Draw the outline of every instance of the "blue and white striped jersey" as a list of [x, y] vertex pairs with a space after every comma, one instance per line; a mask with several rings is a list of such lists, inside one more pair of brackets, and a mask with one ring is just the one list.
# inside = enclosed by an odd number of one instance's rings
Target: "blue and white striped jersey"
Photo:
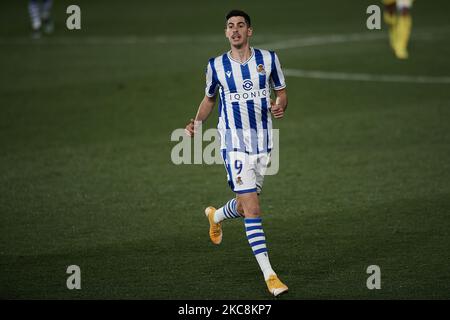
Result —
[[205, 92], [208, 97], [214, 97], [219, 90], [219, 114], [218, 129], [221, 141], [221, 149], [241, 151], [254, 154], [270, 152], [272, 148], [272, 123], [270, 111], [270, 89], [279, 90], [286, 87], [285, 81], [277, 55], [273, 52], [261, 49], [251, 48], [251, 57], [242, 64], [232, 58], [230, 52], [209, 60], [206, 73], [206, 87]]

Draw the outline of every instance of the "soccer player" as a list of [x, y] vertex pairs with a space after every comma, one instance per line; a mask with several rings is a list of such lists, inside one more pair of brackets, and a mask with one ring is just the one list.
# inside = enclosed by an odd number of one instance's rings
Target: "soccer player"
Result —
[[[280, 281], [270, 263], [262, 223], [261, 212], [258, 196], [261, 190], [272, 147], [272, 125], [271, 114], [276, 118], [283, 118], [287, 105], [286, 84], [277, 55], [273, 52], [250, 47], [249, 40], [253, 32], [249, 15], [239, 10], [232, 10], [226, 16], [225, 35], [231, 46], [231, 50], [215, 58], [210, 59], [207, 65], [205, 95], [199, 106], [196, 117], [187, 124], [186, 131], [189, 136], [193, 136], [199, 124], [206, 120], [214, 107], [217, 96], [219, 100], [219, 115], [218, 128], [221, 144], [221, 151], [227, 173], [228, 183], [236, 196], [220, 208], [208, 207], [205, 212], [210, 224], [209, 234], [212, 242], [217, 245], [222, 242], [222, 232], [221, 223], [225, 220], [243, 217], [248, 242], [261, 269], [270, 293], [276, 296], [287, 291], [288, 287]], [[275, 93], [275, 102], [270, 99], [271, 88]]]
[[407, 59], [409, 55], [407, 48], [411, 32], [412, 24], [411, 9], [413, 0], [383, 0], [384, 8], [384, 22], [388, 25], [390, 44], [395, 54], [398, 59]]
[[52, 0], [43, 0], [41, 4], [38, 0], [29, 0], [28, 9], [31, 21], [32, 31], [32, 37], [36, 39], [41, 37], [41, 29], [43, 29], [44, 33], [48, 34], [52, 33], [54, 29], [54, 25], [51, 16]]

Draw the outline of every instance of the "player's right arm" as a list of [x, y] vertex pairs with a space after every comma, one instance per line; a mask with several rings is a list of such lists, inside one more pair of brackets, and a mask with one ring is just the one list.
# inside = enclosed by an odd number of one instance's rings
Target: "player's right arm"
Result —
[[201, 123], [207, 119], [210, 114], [211, 113], [216, 101], [216, 96], [209, 97], [208, 95], [205, 95], [199, 106], [195, 119], [191, 119], [189, 123], [186, 126], [185, 131], [188, 136], [192, 137], [195, 133], [196, 129]]
[[196, 131], [196, 129], [201, 123], [207, 119], [213, 108], [215, 104], [216, 100], [216, 95], [219, 84], [218, 78], [214, 66], [214, 58], [209, 60], [206, 70], [206, 82], [205, 95], [199, 106], [195, 119], [191, 119], [189, 123], [186, 126], [185, 131], [188, 136], [192, 137]]
[[288, 103], [286, 88], [284, 88], [280, 90], [275, 90], [275, 92], [276, 100], [274, 101], [271, 100], [271, 111], [275, 118], [280, 119], [278, 118], [283, 118], [285, 111], [287, 107]]

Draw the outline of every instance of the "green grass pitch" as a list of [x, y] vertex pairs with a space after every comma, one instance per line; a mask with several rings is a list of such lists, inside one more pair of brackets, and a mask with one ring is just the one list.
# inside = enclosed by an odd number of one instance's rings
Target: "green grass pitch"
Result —
[[[183, 127], [194, 114], [203, 95], [206, 60], [229, 49], [223, 34], [224, 14], [234, 6], [248, 11], [253, 19], [255, 35], [252, 44], [257, 47], [312, 37], [324, 40], [331, 35], [363, 34], [372, 40], [319, 43], [276, 50], [284, 68], [357, 74], [450, 77], [449, 1], [416, 1], [413, 10], [413, 29], [409, 61], [396, 61], [389, 49], [386, 30], [366, 30], [366, 7], [379, 1], [180, 1], [77, 1], [82, 13], [82, 30], [69, 32], [65, 27], [67, 1], [56, 1], [53, 12], [56, 22], [55, 34], [33, 42], [30, 38], [26, 1], [4, 1], [0, 15], [0, 298], [19, 299], [271, 299], [245, 237], [242, 221], [224, 222], [224, 241], [220, 247], [213, 246], [208, 239], [208, 226], [202, 210], [209, 205], [220, 206], [233, 196], [227, 185], [223, 165], [173, 165], [170, 160], [172, 130]], [[275, 269], [291, 291], [280, 299], [450, 299], [450, 83], [435, 83], [352, 81], [288, 77], [289, 107], [285, 118], [274, 123], [280, 130], [280, 173], [266, 178], [261, 201], [270, 257]], [[66, 289], [67, 266], [78, 265], [81, 269], [81, 290]], [[378, 265], [381, 269], [381, 290], [367, 290], [367, 266]], [[216, 126], [216, 109], [206, 126]]]

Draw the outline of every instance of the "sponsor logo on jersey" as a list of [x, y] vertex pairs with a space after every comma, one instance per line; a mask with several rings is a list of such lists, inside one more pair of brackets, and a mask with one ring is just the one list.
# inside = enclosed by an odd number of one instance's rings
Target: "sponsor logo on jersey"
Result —
[[248, 79], [243, 82], [243, 86], [244, 90], [248, 91], [252, 89], [253, 87], [253, 82], [250, 80]]
[[249, 100], [261, 98], [265, 98], [270, 97], [269, 90], [267, 89], [259, 89], [261, 90], [256, 90], [245, 92], [241, 92], [231, 93], [227, 94], [227, 101], [232, 102], [246, 101]]

